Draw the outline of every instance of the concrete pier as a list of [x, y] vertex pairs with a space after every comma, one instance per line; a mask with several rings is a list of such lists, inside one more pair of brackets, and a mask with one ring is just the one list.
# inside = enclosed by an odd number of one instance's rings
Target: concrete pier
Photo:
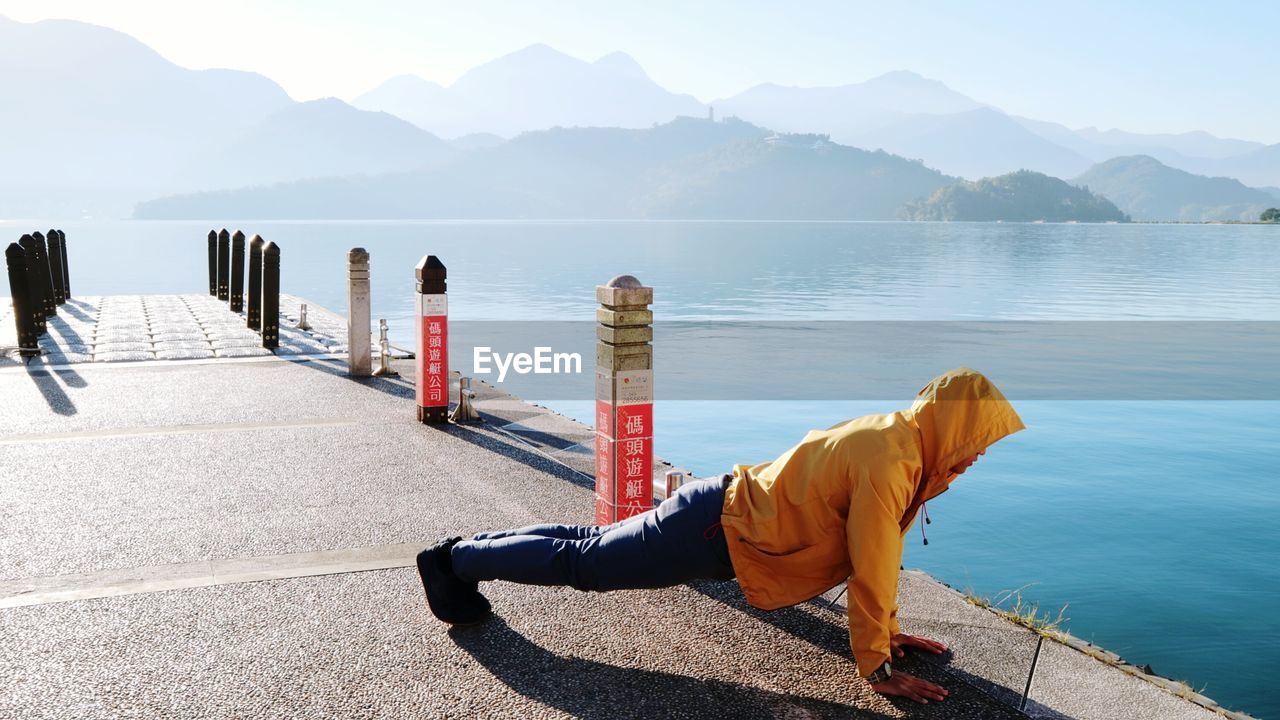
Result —
[[[350, 378], [343, 346], [321, 338], [346, 339], [341, 319], [311, 303], [311, 353], [289, 353], [288, 317], [282, 314], [280, 355], [239, 357], [213, 344], [213, 325], [200, 323], [202, 302], [244, 325], [214, 297], [178, 296], [68, 300], [58, 341], [67, 361], [49, 366], [0, 365], [0, 516], [6, 520], [0, 570], [0, 717], [52, 718], [162, 717], [645, 718], [1018, 718], [1007, 694], [1021, 695], [1034, 636], [918, 573], [903, 574], [901, 618], [905, 631], [933, 634], [954, 649], [944, 660], [912, 656], [894, 666], [947, 685], [949, 700], [922, 706], [877, 696], [854, 672], [841, 605], [822, 600], [767, 614], [747, 607], [734, 581], [611, 594], [497, 583], [485, 588], [497, 614], [482, 626], [451, 630], [429, 616], [412, 562], [416, 550], [444, 536], [548, 521], [590, 523], [594, 520], [593, 429], [477, 383], [477, 405], [485, 424], [425, 426], [414, 419], [414, 361], [395, 360], [401, 378]], [[1215, 718], [1211, 711], [1068, 647], [1047, 643], [1027, 713], [1042, 718]], [[140, 362], [98, 360], [108, 352], [161, 354], [159, 336], [181, 330], [150, 322], [169, 313], [199, 327], [207, 359]], [[111, 333], [141, 332], [116, 318], [135, 317], [144, 310], [149, 349], [98, 351]], [[73, 360], [71, 331], [83, 334], [86, 359]]]

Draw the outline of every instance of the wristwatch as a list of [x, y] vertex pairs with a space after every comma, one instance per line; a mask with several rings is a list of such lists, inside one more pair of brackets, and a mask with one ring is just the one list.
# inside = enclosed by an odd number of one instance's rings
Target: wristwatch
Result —
[[885, 661], [884, 663], [867, 677], [868, 682], [874, 685], [889, 680], [892, 675], [891, 665], [889, 661]]

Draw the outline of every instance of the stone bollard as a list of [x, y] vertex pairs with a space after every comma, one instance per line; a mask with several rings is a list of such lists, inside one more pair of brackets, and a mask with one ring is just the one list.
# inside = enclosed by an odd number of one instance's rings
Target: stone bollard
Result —
[[28, 307], [37, 336], [44, 335], [47, 331], [47, 317], [44, 311], [44, 304], [41, 295], [36, 251], [37, 243], [31, 235], [22, 235], [18, 243], [25, 252], [27, 275], [27, 297], [29, 298]]
[[273, 350], [277, 348], [279, 343], [279, 304], [280, 282], [280, 248], [273, 242], [266, 242], [262, 251], [263, 278], [262, 285], [261, 320], [262, 347]]
[[217, 271], [217, 298], [222, 301], [229, 301], [230, 236], [228, 231], [224, 228], [218, 232]]
[[449, 381], [447, 329], [447, 270], [435, 255], [424, 256], [416, 267], [417, 313], [419, 319], [416, 331], [416, 389], [417, 417], [420, 422], [428, 424], [445, 424], [448, 420]]
[[39, 288], [39, 292], [43, 302], [43, 311], [46, 318], [57, 316], [57, 304], [54, 297], [52, 277], [52, 271], [46, 238], [39, 231], [31, 233], [36, 245], [36, 259]]
[[248, 274], [247, 287], [247, 327], [256, 331], [261, 331], [262, 264], [262, 249], [265, 241], [256, 233], [249, 242]]
[[238, 313], [242, 311], [244, 305], [245, 237], [242, 231], [238, 230], [231, 236], [229, 308], [232, 312]]
[[596, 523], [607, 525], [650, 510], [653, 500], [653, 431], [652, 312], [647, 308], [652, 302], [652, 288], [643, 286], [633, 275], [619, 275], [596, 289], [597, 300], [602, 306], [597, 311], [596, 428]]
[[65, 232], [58, 229], [58, 240], [60, 249], [61, 261], [62, 266], [61, 270], [63, 278], [63, 290], [65, 299], [70, 299], [71, 295], [68, 258]]
[[369, 253], [364, 249], [357, 247], [348, 252], [348, 356], [349, 375], [356, 377], [367, 377], [371, 375], [372, 369], [371, 349], [370, 344], [371, 326]]
[[34, 299], [29, 286], [28, 254], [21, 244], [16, 242], [9, 245], [5, 254], [20, 356], [25, 358], [37, 356], [41, 353], [38, 344], [35, 315], [32, 307]]
[[65, 296], [63, 287], [62, 256], [61, 245], [58, 230], [50, 229], [48, 235], [48, 250], [53, 296], [55, 305], [65, 304]]
[[208, 273], [209, 295], [216, 297], [218, 284], [217, 278], [218, 258], [218, 231], [210, 229], [207, 237], [208, 249]]

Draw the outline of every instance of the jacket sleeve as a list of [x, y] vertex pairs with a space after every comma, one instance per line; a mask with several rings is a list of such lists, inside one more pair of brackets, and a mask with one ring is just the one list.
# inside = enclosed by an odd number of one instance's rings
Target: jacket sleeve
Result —
[[[893, 608], [890, 615], [890, 632], [891, 636], [901, 633], [900, 626], [898, 620], [898, 609], [897, 596], [895, 591]], [[900, 532], [899, 536], [897, 553], [899, 558], [898, 565], [901, 571], [901, 560], [905, 542], [905, 534]]]
[[863, 474], [855, 484], [846, 528], [847, 540], [853, 572], [848, 581], [848, 618], [851, 646], [860, 674], [865, 678], [890, 659], [890, 636], [896, 630], [897, 588], [902, 548], [899, 520], [902, 510], [897, 499], [878, 488], [874, 478]]

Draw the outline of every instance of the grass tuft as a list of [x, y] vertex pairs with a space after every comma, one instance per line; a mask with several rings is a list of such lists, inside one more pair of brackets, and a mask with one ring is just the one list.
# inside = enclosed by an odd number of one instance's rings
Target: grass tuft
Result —
[[1038, 604], [1029, 602], [1023, 598], [1022, 593], [1029, 585], [1000, 593], [993, 599], [982, 596], [967, 589], [963, 594], [965, 600], [978, 607], [991, 610], [1017, 625], [1027, 628], [1040, 635], [1053, 639], [1060, 639], [1065, 630], [1063, 625], [1069, 618], [1065, 615], [1068, 605], [1064, 604], [1055, 615], [1050, 611], [1041, 612]]

